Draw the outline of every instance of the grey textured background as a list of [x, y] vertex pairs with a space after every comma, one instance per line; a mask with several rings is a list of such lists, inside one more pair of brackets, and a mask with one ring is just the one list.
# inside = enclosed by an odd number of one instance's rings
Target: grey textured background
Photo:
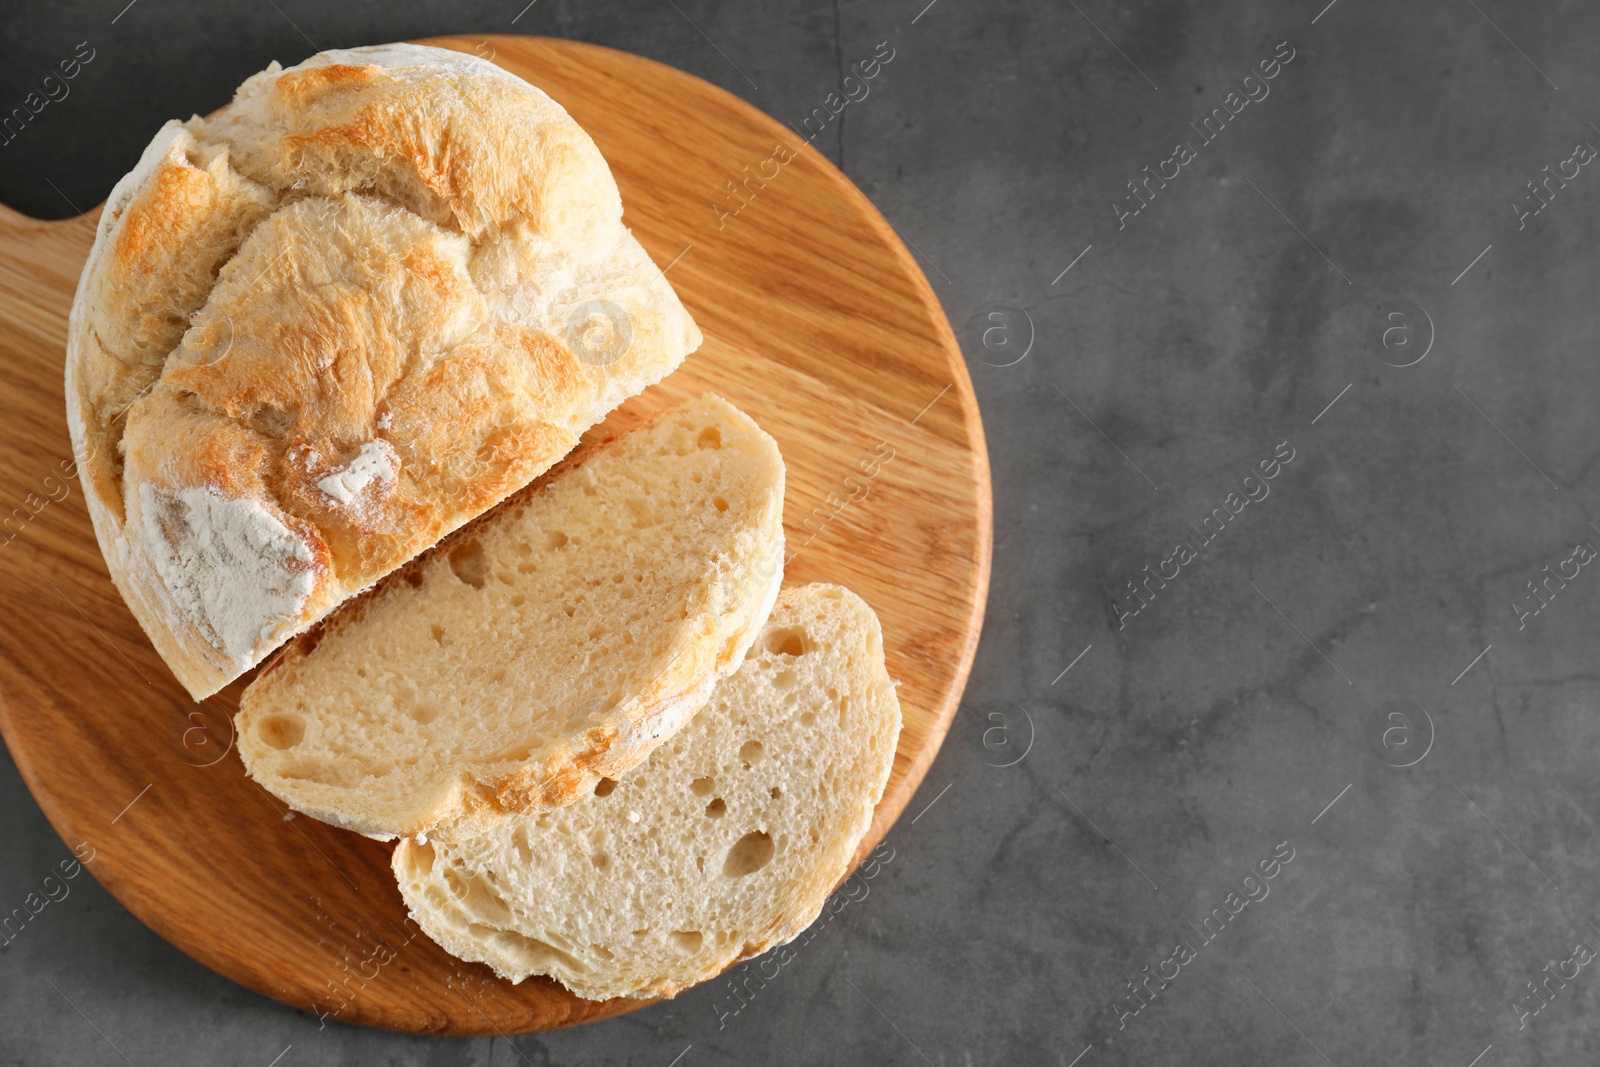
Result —
[[[963, 709], [922, 791], [889, 837], [895, 857], [751, 1004], [720, 1027], [721, 982], [597, 1027], [511, 1039], [416, 1039], [318, 1022], [218, 978], [151, 934], [87, 878], [0, 952], [0, 1061], [22, 1064], [801, 1064], [1431, 1064], [1458, 1067], [1594, 1062], [1600, 977], [1586, 967], [1519, 1029], [1515, 1003], [1547, 963], [1600, 945], [1595, 637], [1600, 620], [1600, 577], [1583, 568], [1538, 614], [1519, 619], [1514, 599], [1600, 532], [1596, 518], [1596, 168], [1586, 167], [1521, 229], [1513, 204], [1582, 142], [1600, 145], [1594, 5], [1496, 0], [1067, 3], [918, 0], [591, 3], [526, 2], [240, 3], [105, 0], [7, 12], [0, 106], [17, 104], [81, 40], [97, 51], [63, 99], [0, 151], [0, 201], [55, 217], [99, 202], [162, 119], [216, 107], [248, 72], [324, 48], [449, 32], [525, 31], [601, 42], [683, 67], [794, 123], [837, 86], [843, 66], [890, 40], [898, 57], [819, 142], [913, 243], [967, 350], [993, 460], [996, 537], [988, 619]], [[1114, 598], [1286, 440], [1295, 459], [1120, 631]], [[0, 767], [0, 910], [19, 904], [66, 852], [6, 761]], [[1391, 699], [1424, 707], [1437, 733], [1421, 763], [1390, 767], [1366, 741], [1367, 718]], [[1373, 310], [1402, 298], [1424, 309], [1437, 335], [1420, 364], [1389, 367], [1367, 339]], [[1210, 145], [1190, 130], [1284, 40], [1296, 56]], [[1295, 856], [1209, 945], [1191, 930], [1284, 841]], [[1198, 953], [1123, 1029], [1110, 1004], [1182, 939]], [[1199, 154], [1120, 229], [1114, 202], [1185, 139]], [[1390, 340], [1423, 344], [1426, 326], [1407, 320]]]

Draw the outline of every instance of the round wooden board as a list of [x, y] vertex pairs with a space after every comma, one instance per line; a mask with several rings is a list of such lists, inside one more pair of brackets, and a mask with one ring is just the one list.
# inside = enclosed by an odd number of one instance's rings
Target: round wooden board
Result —
[[[636, 56], [564, 40], [502, 36], [445, 38], [425, 42], [485, 56], [550, 93], [591, 133], [614, 170], [630, 226], [673, 283], [705, 334], [705, 345], [662, 385], [624, 405], [602, 429], [624, 427], [680, 399], [714, 390], [750, 414], [779, 442], [789, 470], [785, 520], [791, 551], [787, 582], [838, 581], [859, 592], [878, 612], [906, 720], [892, 776], [858, 860], [885, 834], [921, 781], [956, 709], [982, 623], [991, 545], [990, 485], [981, 423], [962, 358], [939, 304], [894, 230], [842, 174], [793, 132], [731, 95], [687, 74]], [[86, 866], [135, 915], [182, 950], [235, 981], [296, 1007], [345, 1021], [399, 1030], [470, 1035], [527, 1032], [609, 1018], [648, 1001], [585, 1002], [541, 978], [513, 986], [446, 954], [409, 924], [388, 865], [390, 846], [289, 814], [241, 772], [230, 729], [242, 682], [200, 705], [192, 704], [151, 647], [108, 578], [70, 462], [62, 376], [67, 313], [99, 211], [65, 222], [45, 223], [0, 211], [0, 574], [0, 730], [30, 789], [66, 844], [94, 857]], [[772, 169], [734, 216], [727, 182]], [[887, 447], [894, 455], [862, 489], [843, 481]], [[783, 165], [772, 159], [780, 144], [795, 156]]]

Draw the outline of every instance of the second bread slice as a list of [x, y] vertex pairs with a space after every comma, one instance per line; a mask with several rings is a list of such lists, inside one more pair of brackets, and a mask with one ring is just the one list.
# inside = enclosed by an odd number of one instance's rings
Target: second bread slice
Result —
[[815, 584], [784, 590], [757, 643], [737, 671], [722, 682], [701, 714], [637, 770], [562, 811], [506, 820], [485, 834], [458, 842], [400, 842], [392, 862], [407, 908], [423, 930], [449, 952], [469, 961], [483, 961], [514, 984], [536, 973], [549, 975], [583, 998], [668, 996], [798, 935], [817, 918], [832, 888], [845, 877], [891, 772], [902, 720], [895, 689], [886, 669], [879, 621], [867, 603], [843, 587]]
[[296, 810], [374, 837], [474, 833], [506, 816], [561, 806], [640, 762], [700, 708], [718, 678], [736, 667], [771, 609], [781, 579], [784, 470], [775, 442], [740, 411], [716, 397], [706, 397], [677, 408], [570, 461], [542, 484], [390, 579], [328, 624], [292, 643], [245, 691], [236, 724], [240, 755], [252, 777]]

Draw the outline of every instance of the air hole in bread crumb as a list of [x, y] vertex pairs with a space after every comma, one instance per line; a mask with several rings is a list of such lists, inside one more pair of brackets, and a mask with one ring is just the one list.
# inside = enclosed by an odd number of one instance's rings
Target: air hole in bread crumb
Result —
[[452, 548], [448, 555], [449, 566], [459, 580], [477, 589], [481, 589], [485, 583], [486, 567], [481, 545], [474, 539], [467, 539]]
[[352, 762], [327, 763], [312, 759], [296, 760], [280, 769], [279, 776], [290, 780], [312, 782], [343, 788], [352, 787], [359, 783], [363, 775], [361, 768]]
[[611, 862], [609, 855], [601, 853], [595, 854], [592, 858], [592, 862], [595, 867], [601, 871], [605, 871], [609, 869]]
[[[691, 791], [698, 796], [707, 796], [711, 794], [714, 788], [714, 779], [711, 777], [702, 777], [694, 780], [690, 783]], [[675, 753], [678, 750], [674, 748]]]
[[550, 973], [548, 969], [557, 965], [579, 973], [586, 973], [592, 969], [566, 952], [538, 939], [525, 936], [513, 931], [473, 922], [466, 928], [470, 936], [488, 942], [503, 954], [510, 956], [523, 967], [535, 973]]
[[646, 501], [636, 498], [630, 498], [625, 502], [635, 529], [645, 529], [656, 525], [658, 518], [653, 510]]
[[782, 794], [781, 787], [775, 786], [770, 789], [769, 794], [772, 799], [778, 799]]
[[649, 929], [647, 928], [633, 930], [631, 933], [633, 937], [637, 938], [645, 936], [649, 933]]
[[745, 768], [748, 769], [761, 761], [764, 756], [764, 749], [759, 741], [752, 740], [745, 743], [739, 751], [740, 758], [744, 763]]
[[430, 624], [430, 631], [431, 635], [436, 642], [442, 645], [445, 631], [443, 626], [437, 623]]
[[437, 706], [427, 703], [421, 703], [412, 706], [407, 709], [408, 716], [419, 724], [429, 724], [440, 714]]
[[727, 512], [730, 503], [724, 498], [719, 496], [713, 498], [712, 503], [718, 512]]
[[801, 724], [808, 727], [814, 724], [815, 720], [815, 716], [811, 711], [806, 711], [801, 714], [800, 719]]
[[615, 789], [618, 783], [617, 780], [603, 777], [596, 783], [594, 790], [594, 795], [601, 797], [609, 796]]
[[300, 743], [304, 736], [305, 722], [300, 716], [280, 714], [266, 717], [258, 724], [257, 733], [263, 742], [275, 749], [282, 750], [289, 749]]
[[786, 690], [791, 688], [797, 683], [797, 677], [796, 672], [791, 669], [785, 669], [774, 675], [773, 680], [774, 687], [781, 690]]
[[554, 550], [559, 549], [566, 545], [569, 541], [568, 535], [563, 532], [559, 531], [550, 531], [546, 533], [546, 546], [547, 550]]
[[721, 798], [714, 798], [707, 806], [705, 810], [705, 815], [709, 818], [718, 819], [723, 817], [726, 812], [726, 802]]
[[406, 583], [412, 587], [417, 588], [422, 586], [424, 579], [423, 575], [419, 570], [413, 569], [404, 573], [403, 577]]
[[705, 427], [699, 434], [696, 441], [697, 447], [703, 449], [707, 448], [720, 449], [722, 445], [720, 431], [715, 427]]
[[730, 878], [743, 877], [760, 870], [770, 862], [775, 850], [772, 838], [766, 833], [757, 831], [742, 836], [730, 849], [723, 868], [723, 874]]
[[799, 657], [809, 650], [809, 643], [804, 631], [796, 628], [779, 627], [767, 631], [763, 637], [764, 648], [770, 653]]
[[458, 902], [466, 900], [471, 894], [471, 890], [454, 870], [446, 868], [443, 872], [443, 878], [451, 894]]
[[686, 954], [692, 955], [699, 952], [703, 944], [704, 939], [702, 933], [695, 931], [673, 931], [670, 936], [673, 942], [678, 949]]

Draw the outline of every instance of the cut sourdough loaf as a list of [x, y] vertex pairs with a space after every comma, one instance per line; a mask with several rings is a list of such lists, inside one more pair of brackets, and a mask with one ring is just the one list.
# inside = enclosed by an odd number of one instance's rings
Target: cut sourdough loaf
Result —
[[426, 934], [463, 960], [484, 962], [511, 982], [547, 974], [581, 997], [669, 996], [769, 947], [791, 940], [816, 919], [830, 891], [844, 875], [890, 774], [901, 722], [895, 689], [885, 669], [879, 621], [859, 596], [837, 586], [816, 584], [786, 590], [741, 667], [718, 685], [705, 709], [642, 766], [561, 811], [516, 817], [471, 840], [399, 843], [392, 861], [405, 904]]
[[622, 223], [618, 189], [598, 148], [563, 109], [537, 88], [479, 58], [431, 47], [392, 45], [321, 53], [286, 71], [275, 65], [245, 81], [230, 104], [211, 116], [166, 124], [107, 200], [69, 318], [66, 369], [67, 418], [91, 517], [112, 578], [160, 654], [196, 700], [215, 692], [325, 613], [546, 471], [612, 408], [674, 370], [701, 336], [660, 271]]
[[562, 806], [641, 761], [706, 701], [717, 678], [735, 669], [771, 609], [782, 576], [784, 468], [776, 445], [753, 421], [723, 400], [709, 396], [666, 412], [640, 428], [582, 450], [538, 483], [287, 646], [245, 690], [236, 722], [239, 753], [251, 777], [299, 812], [372, 836], [478, 832], [506, 815]]

